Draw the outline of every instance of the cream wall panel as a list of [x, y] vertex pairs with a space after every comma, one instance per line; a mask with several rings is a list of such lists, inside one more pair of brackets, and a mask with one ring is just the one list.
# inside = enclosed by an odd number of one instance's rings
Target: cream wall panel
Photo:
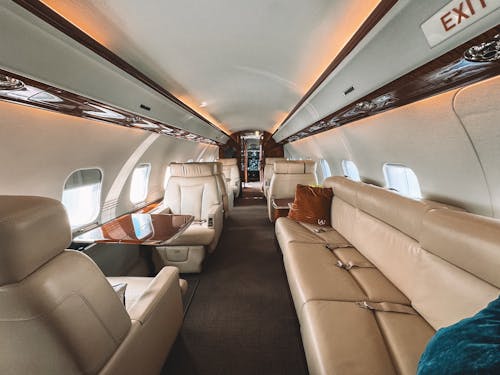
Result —
[[[21, 195], [37, 195], [60, 199], [66, 178], [76, 169], [98, 167], [103, 171], [102, 203], [107, 195], [115, 179], [130, 156], [151, 133], [137, 129], [123, 127], [102, 122], [74, 117], [12, 103], [0, 102], [0, 138], [1, 142], [0, 153], [0, 194]], [[148, 200], [159, 199], [163, 194], [163, 181], [165, 169], [169, 162], [191, 159], [197, 160], [200, 154], [205, 154], [205, 160], [214, 159], [218, 151], [218, 147], [165, 136], [160, 136], [153, 142], [136, 163], [148, 162], [152, 164]], [[117, 214], [129, 211], [133, 207], [128, 199], [130, 183], [130, 175], [119, 195]]]
[[462, 90], [456, 95], [454, 103], [454, 108], [473, 143], [486, 177], [489, 191], [491, 197], [493, 216], [500, 217], [500, 76], [496, 77], [480, 83], [472, 85]]
[[[498, 197], [493, 204], [488, 185], [494, 195], [499, 196], [500, 171], [498, 169], [500, 132], [497, 125], [499, 114], [497, 105], [498, 96], [498, 80], [486, 87], [486, 83], [469, 87], [458, 94], [458, 89], [374, 116], [286, 145], [285, 149], [289, 155], [305, 158], [309, 156], [319, 159], [323, 158], [328, 160], [334, 174], [341, 175], [338, 166], [342, 159], [350, 159], [355, 162], [364, 181], [384, 186], [382, 167], [385, 162], [400, 163], [412, 168], [418, 177], [424, 197], [462, 207], [471, 212], [488, 216], [497, 216], [500, 208], [495, 209], [500, 203]], [[464, 108], [460, 113], [464, 126], [453, 109], [454, 96], [458, 96], [455, 105]], [[489, 101], [485, 101], [484, 97], [489, 97]], [[471, 97], [478, 98], [475, 102]]]

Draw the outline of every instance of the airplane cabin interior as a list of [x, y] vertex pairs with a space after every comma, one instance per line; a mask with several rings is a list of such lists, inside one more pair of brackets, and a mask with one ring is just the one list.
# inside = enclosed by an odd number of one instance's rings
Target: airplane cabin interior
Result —
[[0, 0], [0, 346], [0, 374], [5, 375], [178, 375], [417, 375], [500, 374], [500, 0], [207, 0]]

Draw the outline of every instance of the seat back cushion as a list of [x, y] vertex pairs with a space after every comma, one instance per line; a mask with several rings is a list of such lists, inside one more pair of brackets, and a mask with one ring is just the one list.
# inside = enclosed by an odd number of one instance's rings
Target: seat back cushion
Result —
[[[460, 238], [460, 233], [466, 225], [459, 225], [450, 219], [451, 216], [461, 218], [475, 216], [436, 202], [411, 200], [380, 188], [342, 178], [329, 179], [327, 185], [333, 186], [334, 194], [332, 205], [332, 226], [351, 243], [411, 300], [413, 306], [435, 330], [450, 325], [479, 311], [500, 293], [498, 287], [490, 282], [496, 280], [493, 269], [498, 269], [497, 263], [500, 252], [496, 247], [500, 238], [491, 227], [497, 225], [496, 220], [488, 220], [489, 227], [482, 222], [475, 227], [471, 224], [471, 231], [465, 232], [469, 239], [454, 243], [451, 238], [454, 236], [450, 226], [456, 229], [456, 239]], [[490, 237], [480, 234], [479, 227], [484, 225], [490, 233]], [[482, 251], [471, 247], [471, 241], [481, 248], [481, 241], [485, 242]], [[458, 261], [469, 258], [470, 262]], [[477, 237], [473, 240], [474, 232]]]
[[200, 177], [179, 177], [173, 176], [169, 179], [165, 193], [165, 202], [174, 214], [184, 214], [193, 215], [196, 220], [207, 220], [209, 211], [213, 205], [217, 205], [221, 203], [219, 191], [215, 175]]
[[21, 283], [12, 284], [0, 288], [0, 336], [4, 338], [0, 352], [0, 374], [26, 374], [30, 373], [49, 374], [96, 374], [107, 362], [125, 339], [131, 326], [131, 321], [121, 301], [102, 273], [91, 259], [77, 251], [64, 251], [24, 279]]

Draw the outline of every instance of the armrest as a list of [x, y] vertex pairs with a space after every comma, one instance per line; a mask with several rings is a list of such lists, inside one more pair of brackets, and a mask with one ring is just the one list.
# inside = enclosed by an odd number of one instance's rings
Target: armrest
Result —
[[211, 206], [208, 212], [208, 215], [214, 217], [214, 222], [213, 229], [222, 228], [223, 224], [223, 219], [224, 215], [223, 210], [223, 206], [224, 205], [220, 204], [219, 205], [215, 205]]
[[146, 289], [130, 309], [128, 312], [131, 319], [136, 320], [144, 324], [148, 321], [149, 317], [157, 310], [158, 306], [165, 304], [172, 305], [179, 304], [180, 309], [182, 305], [181, 292], [179, 282], [179, 270], [175, 267], [165, 267], [160, 270], [157, 276], [153, 279]]
[[162, 202], [161, 204], [156, 207], [156, 208], [149, 212], [151, 214], [171, 214], [171, 209], [167, 206], [166, 206], [165, 202]]

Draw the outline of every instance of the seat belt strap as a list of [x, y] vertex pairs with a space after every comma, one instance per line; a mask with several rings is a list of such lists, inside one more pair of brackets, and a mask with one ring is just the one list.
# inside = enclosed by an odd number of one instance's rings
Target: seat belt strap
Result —
[[417, 315], [417, 313], [411, 306], [402, 304], [386, 302], [375, 302], [361, 301], [356, 303], [359, 307], [375, 311], [388, 312], [402, 313], [406, 314]]
[[337, 267], [347, 270], [349, 270], [353, 268], [374, 268], [374, 267], [371, 263], [362, 261], [360, 262], [352, 262], [354, 261], [343, 262], [339, 259], [336, 264]]
[[336, 249], [343, 248], [354, 248], [352, 245], [344, 243], [336, 244], [331, 244], [327, 243], [325, 246], [328, 250], [332, 251]]

